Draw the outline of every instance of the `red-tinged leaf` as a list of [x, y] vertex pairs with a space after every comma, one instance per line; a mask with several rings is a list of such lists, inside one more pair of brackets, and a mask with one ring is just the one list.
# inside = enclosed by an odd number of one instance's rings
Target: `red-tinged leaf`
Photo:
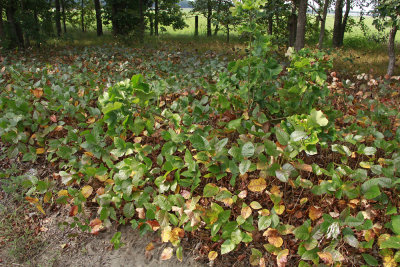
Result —
[[155, 247], [153, 243], [151, 242], [146, 246], [145, 250], [148, 251], [150, 251], [154, 249]]
[[26, 200], [31, 203], [33, 204], [38, 203], [39, 199], [38, 198], [34, 198], [27, 196], [26, 195], [25, 200]]
[[101, 223], [100, 225], [96, 225], [91, 228], [91, 234], [96, 235], [98, 234], [101, 229], [103, 229], [103, 225]]
[[97, 219], [93, 219], [92, 222], [91, 220], [89, 225], [92, 227], [96, 226], [97, 225], [101, 225], [102, 223], [102, 221], [100, 219], [96, 218]]
[[57, 122], [57, 118], [56, 115], [51, 115], [50, 118], [51, 121], [55, 123]]
[[158, 221], [154, 220], [150, 221], [149, 219], [146, 223], [151, 227], [153, 231], [157, 231], [160, 227], [160, 223], [159, 225]]
[[307, 164], [303, 164], [296, 162], [292, 162], [292, 164], [295, 168], [303, 171], [310, 172], [310, 173], [313, 172], [312, 167], [311, 165]]
[[277, 255], [277, 266], [280, 267], [285, 267], [287, 262], [287, 257], [289, 253], [289, 250], [287, 249], [283, 249], [285, 250], [281, 250]]
[[333, 257], [331, 253], [329, 252], [317, 252], [318, 256], [323, 260], [325, 264], [331, 265], [333, 262]]
[[163, 260], [169, 260], [172, 256], [173, 252], [173, 248], [172, 247], [168, 247], [166, 248], [162, 251], [160, 259]]
[[311, 206], [309, 210], [309, 216], [311, 220], [316, 220], [321, 217], [323, 213], [321, 208], [315, 206]]
[[76, 216], [76, 215], [78, 212], [78, 206], [75, 205], [71, 207], [69, 214], [70, 217]]

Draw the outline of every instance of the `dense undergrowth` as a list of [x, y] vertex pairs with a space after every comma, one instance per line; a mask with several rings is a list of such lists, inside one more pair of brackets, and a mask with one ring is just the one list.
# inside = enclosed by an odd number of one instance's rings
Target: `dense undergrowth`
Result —
[[[398, 188], [400, 167], [399, 86], [397, 80], [375, 79], [364, 74], [345, 81], [339, 79], [340, 74], [329, 72], [332, 66], [330, 58], [320, 52], [303, 50], [298, 53], [289, 50], [285, 64], [276, 60], [268, 38], [258, 34], [253, 41], [246, 56], [228, 64], [223, 56], [211, 52], [197, 54], [165, 50], [99, 47], [61, 51], [51, 51], [44, 58], [33, 55], [25, 58], [11, 53], [2, 58], [0, 108], [0, 132], [3, 160], [13, 158], [34, 164], [48, 162], [56, 171], [48, 177], [28, 176], [19, 183], [27, 189], [26, 199], [44, 215], [55, 205], [67, 205], [75, 222], [70, 225], [95, 234], [114, 223], [130, 225], [141, 232], [160, 231], [162, 242], [171, 243], [163, 252], [162, 259], [169, 259], [174, 251], [179, 260], [183, 257], [180, 239], [186, 236], [201, 238], [205, 245], [201, 252], [217, 264], [224, 260], [220, 255], [229, 253], [254, 265], [307, 266], [312, 264], [394, 266], [400, 261], [400, 224]], [[115, 248], [121, 247], [119, 232], [112, 239]]]

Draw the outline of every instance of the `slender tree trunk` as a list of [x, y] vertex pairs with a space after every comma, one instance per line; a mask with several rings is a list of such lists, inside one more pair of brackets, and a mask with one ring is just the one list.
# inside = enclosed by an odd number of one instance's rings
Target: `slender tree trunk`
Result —
[[3, 40], [4, 38], [4, 30], [3, 15], [2, 17], [3, 13], [3, 7], [1, 1], [0, 3], [0, 40]]
[[[36, 36], [39, 36], [40, 32], [40, 27], [38, 13], [37, 9], [35, 6], [33, 13], [34, 11], [34, 20], [35, 26], [34, 24], [34, 29]], [[41, 42], [40, 44], [40, 40], [37, 40], [36, 45], [36, 46], [40, 48]]]
[[85, 32], [84, 15], [84, 0], [81, 0], [81, 28], [82, 32]]
[[154, 24], [153, 15], [151, 14], [149, 14], [148, 18], [149, 16], [150, 28], [150, 36], [153, 36], [154, 34]]
[[288, 43], [289, 47], [293, 47], [295, 43], [296, 39], [297, 21], [297, 16], [296, 12], [297, 8], [297, 1], [294, 1], [293, 3], [292, 10], [291, 14], [288, 20], [288, 33], [289, 31]]
[[227, 35], [227, 40], [226, 40], [228, 44], [230, 41], [230, 31], [229, 24], [226, 25]]
[[159, 9], [158, 0], [155, 0], [155, 15], [154, 24], [155, 36], [158, 36], [159, 34], [159, 28], [158, 30], [159, 24]]
[[139, 13], [140, 17], [139, 26], [139, 39], [140, 43], [143, 43], [144, 41], [144, 19], [143, 4], [143, 0], [139, 0]]
[[210, 37], [212, 34], [211, 24], [212, 10], [212, 5], [211, 0], [208, 0], [207, 3], [207, 37]]
[[61, 27], [61, 23], [60, 8], [60, 0], [55, 0], [55, 22], [56, 24], [57, 36], [61, 37], [59, 36], [61, 36], [61, 31], [62, 31]]
[[346, 0], [346, 8], [342, 23], [341, 28], [341, 33], [339, 45], [342, 46], [343, 44], [344, 39], [344, 35], [346, 28], [349, 15], [351, 8], [351, 0]]
[[273, 34], [273, 19], [274, 18], [270, 17], [268, 19], [268, 34], [271, 35]]
[[63, 23], [64, 33], [66, 33], [67, 32], [66, 21], [65, 3], [65, 0], [61, 0], [61, 4], [62, 16]]
[[94, 0], [95, 9], [96, 15], [96, 20], [97, 32], [97, 36], [99, 36], [103, 35], [102, 21], [101, 14], [101, 7], [100, 0]]
[[394, 72], [396, 60], [395, 53], [395, 39], [398, 28], [396, 25], [394, 26], [392, 26], [389, 36], [388, 51], [389, 58], [389, 62], [388, 66], [387, 73], [388, 76], [392, 76]]
[[11, 46], [17, 46], [21, 48], [24, 48], [24, 41], [23, 34], [21, 28], [21, 27], [15, 18], [15, 9], [14, 4], [11, 0], [11, 2], [9, 6], [7, 6], [6, 11], [7, 21], [10, 28], [11, 44]]
[[307, 16], [306, 18], [307, 9], [308, 5], [307, 0], [300, 0], [299, 2], [298, 15], [297, 25], [296, 36], [295, 48], [297, 51], [305, 47], [305, 36], [306, 22]]
[[342, 26], [342, 20], [343, 4], [343, 0], [336, 0], [335, 9], [335, 17], [334, 22], [333, 37], [332, 42], [334, 47], [338, 47], [340, 46], [340, 42]]
[[320, 31], [319, 40], [318, 48], [322, 50], [324, 38], [325, 33], [325, 29], [327, 14], [328, 9], [330, 2], [330, 0], [325, 0], [325, 2], [324, 4], [322, 18]]
[[[222, 2], [222, 0], [220, 0], [218, 1], [217, 12], [217, 18], [220, 13], [221, 6]], [[215, 27], [214, 33], [215, 37], [218, 33], [219, 29], [219, 24], [218, 21]]]
[[194, 35], [197, 36], [198, 36], [198, 32], [199, 34], [198, 29], [198, 17], [196, 14], [195, 19], [195, 31]]

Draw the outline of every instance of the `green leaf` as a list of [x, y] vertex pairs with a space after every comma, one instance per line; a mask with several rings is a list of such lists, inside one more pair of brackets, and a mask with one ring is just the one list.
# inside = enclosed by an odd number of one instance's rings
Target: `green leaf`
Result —
[[363, 151], [364, 154], [368, 156], [371, 156], [375, 154], [377, 150], [375, 149], [377, 148], [371, 147], [365, 147]]
[[300, 226], [294, 229], [293, 233], [294, 233], [296, 238], [301, 240], [305, 240], [309, 239], [310, 235], [309, 231], [307, 226], [303, 224], [303, 225]]
[[227, 125], [227, 128], [231, 130], [236, 130], [241, 124], [241, 118], [238, 119], [230, 121]]
[[290, 139], [289, 140], [289, 136], [283, 129], [279, 127], [275, 127], [275, 131], [276, 137], [278, 141], [281, 145], [287, 145]]
[[376, 261], [376, 258], [368, 254], [363, 253], [362, 255], [366, 263], [370, 266], [379, 266], [379, 263], [377, 259]]
[[241, 175], [245, 174], [249, 169], [251, 165], [251, 161], [249, 160], [243, 160], [239, 165], [239, 170]]
[[290, 139], [296, 142], [300, 141], [306, 137], [307, 137], [307, 133], [303, 131], [296, 131], [298, 130], [294, 131], [290, 136]]
[[314, 109], [313, 109], [310, 114], [311, 118], [311, 121], [316, 124], [320, 126], [326, 126], [328, 123], [328, 119], [326, 119], [326, 118], [322, 111], [318, 111]]
[[203, 190], [203, 196], [206, 197], [212, 197], [218, 194], [219, 190], [218, 186], [217, 186], [214, 184], [210, 183], [206, 185], [205, 186]]
[[381, 243], [380, 246], [381, 249], [389, 248], [400, 249], [400, 237], [395, 236], [391, 236], [392, 237], [388, 237], [390, 238], [386, 240]]
[[270, 216], [261, 216], [258, 221], [258, 230], [261, 230], [259, 231], [266, 229], [271, 225], [272, 221]]
[[372, 199], [378, 197], [381, 193], [378, 185], [374, 185], [372, 186], [366, 191], [364, 196], [365, 196], [366, 199]]
[[221, 246], [221, 254], [226, 254], [230, 252], [235, 249], [235, 244], [229, 239], [227, 240], [225, 240], [223, 244]]
[[252, 157], [254, 155], [255, 149], [254, 145], [250, 142], [248, 142], [244, 144], [241, 151], [242, 156], [246, 158]]
[[393, 230], [397, 235], [400, 235], [400, 215], [395, 215], [397, 216], [392, 216], [391, 218], [391, 222]]
[[289, 173], [286, 171], [276, 170], [278, 171], [275, 171], [276, 176], [280, 181], [285, 183], [288, 182], [289, 178]]
[[199, 151], [203, 151], [210, 150], [210, 145], [207, 139], [202, 136], [201, 136], [197, 134], [193, 134], [189, 139], [192, 144], [192, 145], [195, 149]]
[[127, 218], [132, 218], [134, 216], [135, 210], [134, 204], [131, 202], [127, 202], [129, 203], [126, 203], [123, 209], [124, 216]]

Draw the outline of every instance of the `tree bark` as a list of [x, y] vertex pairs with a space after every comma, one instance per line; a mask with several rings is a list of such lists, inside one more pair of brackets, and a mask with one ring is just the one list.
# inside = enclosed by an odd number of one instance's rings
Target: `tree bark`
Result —
[[149, 14], [148, 18], [149, 16], [150, 28], [150, 36], [153, 36], [154, 34], [154, 24], [153, 15], [151, 14]]
[[101, 14], [101, 7], [100, 0], [94, 0], [95, 9], [96, 15], [96, 20], [97, 32], [97, 36], [99, 36], [103, 35], [102, 21]]
[[158, 36], [159, 34], [159, 9], [158, 0], [155, 0], [155, 13], [154, 24], [154, 28], [155, 36]]
[[342, 23], [341, 28], [341, 33], [339, 45], [343, 47], [344, 35], [346, 28], [349, 15], [349, 14], [351, 7], [351, 0], [346, 0], [346, 8]]
[[307, 16], [306, 18], [307, 9], [308, 5], [307, 0], [300, 0], [299, 2], [298, 15], [297, 24], [296, 37], [295, 48], [297, 51], [305, 47], [305, 36], [306, 22]]
[[321, 25], [319, 39], [318, 49], [322, 49], [323, 45], [324, 37], [325, 33], [325, 29], [327, 14], [328, 9], [330, 2], [330, 0], [325, 0], [323, 10]]
[[61, 4], [62, 16], [63, 23], [64, 33], [68, 32], [67, 31], [66, 22], [66, 15], [65, 8], [66, 10], [65, 4], [65, 0], [61, 0]]
[[61, 31], [62, 31], [61, 27], [61, 23], [60, 6], [60, 0], [55, 0], [55, 19], [57, 34], [57, 36], [61, 37]]
[[268, 34], [271, 35], [273, 34], [273, 18], [271, 17], [269, 18], [268, 19]]
[[10, 32], [11, 46], [17, 46], [21, 48], [24, 48], [24, 40], [22, 31], [21, 26], [20, 26], [18, 21], [16, 21], [15, 16], [15, 11], [14, 2], [10, 1], [8, 7], [7, 5], [6, 11], [7, 21], [10, 28]]
[[297, 16], [296, 12], [297, 8], [297, 0], [293, 1], [291, 16], [290, 14], [288, 21], [288, 26], [287, 24], [289, 34], [288, 41], [288, 43], [289, 47], [293, 47], [295, 43], [296, 39], [297, 21]]
[[3, 40], [4, 38], [4, 27], [2, 13], [3, 15], [3, 7], [1, 1], [0, 4], [0, 40]]
[[334, 47], [338, 47], [340, 46], [340, 42], [342, 26], [342, 20], [343, 4], [343, 0], [336, 0], [335, 9], [335, 16], [334, 23], [333, 36], [332, 43]]
[[194, 35], [197, 36], [198, 36], [198, 17], [196, 14], [195, 19], [195, 31]]
[[388, 50], [389, 60], [388, 66], [387, 73], [388, 76], [392, 76], [394, 72], [396, 59], [395, 56], [395, 39], [398, 28], [395, 24], [394, 26], [392, 26], [389, 36]]
[[211, 0], [208, 0], [207, 3], [207, 37], [210, 37], [212, 34], [211, 24], [212, 10], [212, 5]]
[[230, 41], [230, 31], [229, 24], [226, 25], [227, 35], [227, 40], [226, 40], [228, 44]]
[[84, 0], [81, 0], [81, 28], [82, 32], [85, 32], [84, 15]]
[[[220, 0], [218, 1], [217, 12], [216, 10], [217, 14], [217, 18], [220, 13], [221, 6], [222, 2], [222, 0]], [[219, 24], [217, 20], [217, 23], [215, 27], [214, 33], [215, 37], [218, 33], [219, 29]]]
[[140, 43], [143, 43], [144, 41], [144, 19], [143, 4], [143, 0], [139, 0], [139, 32], [139, 39]]

